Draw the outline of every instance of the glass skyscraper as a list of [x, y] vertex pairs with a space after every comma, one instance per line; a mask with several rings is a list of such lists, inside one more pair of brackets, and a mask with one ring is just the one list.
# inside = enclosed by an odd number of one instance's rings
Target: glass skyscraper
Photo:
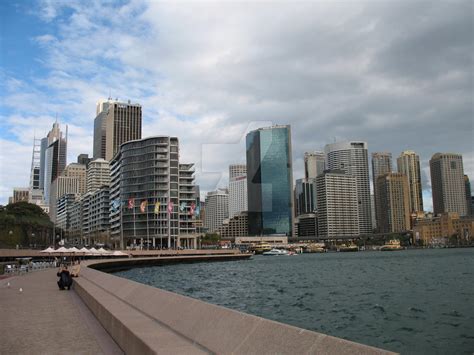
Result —
[[258, 129], [247, 134], [246, 139], [248, 206], [249, 211], [248, 215], [249, 231], [250, 236], [277, 234], [291, 235], [293, 222], [292, 175], [291, 130], [289, 125], [284, 125]]

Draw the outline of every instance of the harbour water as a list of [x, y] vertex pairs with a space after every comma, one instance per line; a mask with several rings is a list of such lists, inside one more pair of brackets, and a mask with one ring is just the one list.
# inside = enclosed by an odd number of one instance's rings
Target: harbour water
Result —
[[116, 275], [219, 305], [303, 328], [402, 353], [433, 354], [453, 354], [472, 353], [474, 349], [474, 248], [463, 249], [410, 250], [394, 252], [325, 253], [275, 257], [255, 256], [247, 261], [183, 264], [133, 269], [116, 273]]

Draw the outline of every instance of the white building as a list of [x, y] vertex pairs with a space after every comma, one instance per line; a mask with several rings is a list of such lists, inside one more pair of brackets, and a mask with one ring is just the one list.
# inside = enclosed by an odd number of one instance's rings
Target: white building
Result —
[[217, 191], [213, 191], [208, 193], [206, 197], [205, 203], [206, 209], [205, 214], [204, 227], [208, 229], [208, 232], [215, 232], [223, 223], [223, 221], [229, 217], [228, 211], [229, 199], [229, 194], [227, 189], [218, 189]]
[[304, 152], [304, 156], [305, 178], [308, 179], [315, 178], [324, 172], [326, 164], [325, 153], [316, 151], [314, 152]]
[[99, 158], [90, 162], [87, 168], [87, 192], [92, 192], [104, 186], [110, 186], [110, 167], [109, 162], [101, 158]]
[[229, 218], [233, 217], [241, 212], [248, 210], [247, 187], [247, 179], [246, 175], [231, 178], [229, 184], [229, 205], [228, 209], [229, 213]]

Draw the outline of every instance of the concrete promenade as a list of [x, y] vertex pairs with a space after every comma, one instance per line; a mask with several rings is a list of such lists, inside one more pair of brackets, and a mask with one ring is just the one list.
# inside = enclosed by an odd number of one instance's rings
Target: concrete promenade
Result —
[[[21, 276], [15, 276], [0, 280], [0, 303], [1, 307], [0, 326], [0, 354], [123, 354], [123, 353], [74, 291], [60, 291], [57, 286], [56, 268], [26, 273]], [[10, 288], [6, 285], [10, 282]], [[21, 287], [23, 292], [18, 291]]]

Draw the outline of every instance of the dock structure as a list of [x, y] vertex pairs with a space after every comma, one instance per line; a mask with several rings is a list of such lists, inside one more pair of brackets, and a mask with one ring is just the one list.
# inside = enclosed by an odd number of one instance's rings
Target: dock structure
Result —
[[4, 309], [0, 326], [4, 341], [0, 342], [0, 353], [28, 354], [34, 349], [35, 353], [57, 354], [61, 353], [134, 354], [181, 353], [192, 354], [205, 353], [228, 354], [388, 354], [391, 352], [291, 326], [229, 309], [139, 283], [100, 271], [169, 263], [237, 259], [241, 257], [233, 255], [195, 256], [174, 256], [147, 258], [126, 258], [119, 260], [92, 260], [81, 263], [81, 275], [76, 278], [71, 291], [59, 291], [56, 285], [56, 270], [44, 270], [0, 280], [0, 302]]

